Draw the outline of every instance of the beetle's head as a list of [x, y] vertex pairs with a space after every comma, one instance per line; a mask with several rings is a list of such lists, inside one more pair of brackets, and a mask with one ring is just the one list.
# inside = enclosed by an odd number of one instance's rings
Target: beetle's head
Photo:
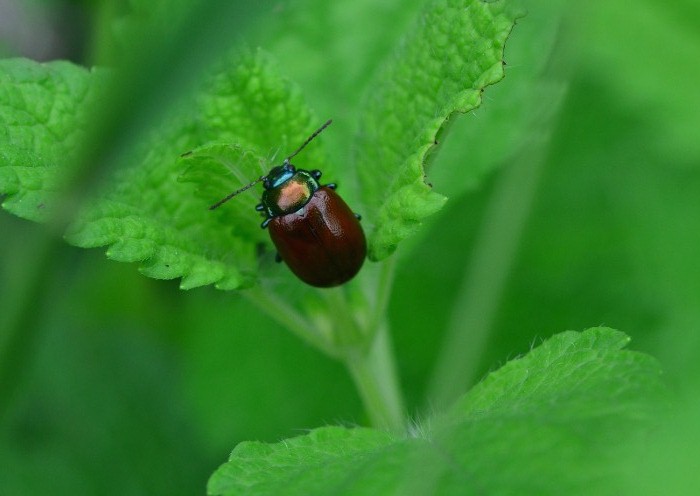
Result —
[[[291, 164], [290, 160], [295, 156], [333, 121], [328, 120], [305, 141], [295, 152], [288, 156], [280, 166], [273, 167], [268, 174], [235, 191], [216, 203], [209, 207], [211, 211], [217, 208], [242, 192], [247, 190], [262, 180], [265, 191], [278, 189], [294, 177], [297, 172], [296, 168]], [[318, 187], [316, 180], [321, 175], [317, 171], [310, 173], [306, 172], [306, 179], [301, 180], [312, 181], [307, 185], [312, 194]]]
[[284, 164], [272, 168], [263, 181], [263, 185], [265, 189], [271, 189], [279, 187], [291, 178], [296, 172], [295, 166], [290, 163], [287, 158], [283, 163]]

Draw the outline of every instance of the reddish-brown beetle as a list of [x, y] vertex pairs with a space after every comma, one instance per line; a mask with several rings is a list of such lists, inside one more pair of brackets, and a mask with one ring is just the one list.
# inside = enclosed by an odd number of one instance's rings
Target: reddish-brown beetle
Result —
[[328, 120], [303, 143], [297, 150], [286, 158], [281, 165], [272, 168], [269, 173], [243, 188], [239, 189], [209, 208], [214, 209], [262, 180], [264, 188], [261, 203], [255, 207], [267, 216], [261, 225], [268, 228], [271, 238], [277, 249], [279, 258], [286, 263], [295, 275], [308, 284], [318, 287], [331, 287], [343, 284], [355, 276], [362, 266], [366, 255], [366, 240], [358, 217], [335, 191], [336, 184], [320, 185], [321, 171], [298, 169], [289, 161], [333, 121]]

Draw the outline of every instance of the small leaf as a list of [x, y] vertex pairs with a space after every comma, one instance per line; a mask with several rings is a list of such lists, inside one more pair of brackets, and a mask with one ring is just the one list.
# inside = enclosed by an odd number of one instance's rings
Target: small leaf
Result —
[[400, 494], [535, 494], [542, 495], [615, 493], [614, 486], [619, 480], [614, 458], [621, 443], [637, 430], [648, 426], [663, 392], [658, 364], [651, 357], [622, 349], [630, 340], [624, 334], [610, 329], [596, 328], [581, 333], [567, 332], [553, 337], [523, 357], [512, 361], [489, 376], [456, 404], [446, 415], [435, 418], [416, 428], [413, 437], [397, 437], [373, 429], [328, 427], [315, 430], [307, 435], [274, 444], [243, 443], [234, 449], [229, 461], [217, 470], [209, 480], [209, 495], [247, 494], [251, 495]]
[[61, 167], [65, 166], [81, 143], [87, 121], [87, 110], [94, 101], [95, 88], [99, 86], [100, 77], [96, 74], [67, 62], [54, 62], [43, 64], [23, 59], [0, 60], [0, 194], [8, 195], [2, 203], [2, 207], [20, 217], [36, 221], [46, 221], [49, 217], [61, 186]]
[[505, 1], [457, 0], [436, 0], [429, 5], [413, 32], [404, 42], [370, 88], [357, 140], [358, 155], [356, 162], [365, 200], [372, 212], [374, 227], [370, 237], [370, 259], [380, 260], [390, 255], [398, 243], [417, 230], [422, 220], [441, 208], [447, 198], [434, 192], [426, 180], [425, 162], [444, 133], [443, 129], [456, 111], [463, 113], [479, 107], [483, 88], [503, 78], [503, 53], [505, 42], [520, 12]]

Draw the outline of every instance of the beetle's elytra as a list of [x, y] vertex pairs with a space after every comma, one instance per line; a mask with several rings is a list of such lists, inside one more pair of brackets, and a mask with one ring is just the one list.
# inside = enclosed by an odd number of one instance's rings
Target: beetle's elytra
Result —
[[261, 203], [255, 207], [266, 217], [261, 226], [267, 228], [281, 260], [285, 262], [295, 275], [308, 284], [318, 287], [331, 287], [340, 285], [350, 280], [359, 272], [366, 256], [366, 239], [358, 218], [335, 190], [335, 184], [320, 185], [321, 171], [298, 169], [289, 161], [333, 121], [328, 120], [280, 165], [272, 168], [265, 176], [234, 192], [209, 208], [214, 209], [262, 180], [264, 188]]

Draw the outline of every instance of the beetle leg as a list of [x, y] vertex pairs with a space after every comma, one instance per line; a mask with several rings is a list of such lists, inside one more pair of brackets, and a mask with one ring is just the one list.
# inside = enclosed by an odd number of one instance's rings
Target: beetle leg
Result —
[[272, 219], [272, 217], [268, 217], [270, 218], [266, 218], [261, 224], [261, 228], [265, 229], [269, 223]]
[[310, 171], [310, 173], [313, 178], [317, 180], [321, 178], [322, 172], [319, 170], [314, 170]]
[[335, 190], [337, 188], [337, 184], [335, 183], [329, 183], [324, 186], [327, 187], [333, 190]]
[[278, 251], [275, 255], [275, 262], [277, 263], [281, 263], [282, 261], [282, 259]]
[[362, 220], [362, 216], [360, 214], [356, 213], [354, 213], [354, 215], [358, 221], [361, 221]]
[[255, 210], [258, 211], [263, 211], [265, 208], [263, 204], [262, 203], [255, 205]]

